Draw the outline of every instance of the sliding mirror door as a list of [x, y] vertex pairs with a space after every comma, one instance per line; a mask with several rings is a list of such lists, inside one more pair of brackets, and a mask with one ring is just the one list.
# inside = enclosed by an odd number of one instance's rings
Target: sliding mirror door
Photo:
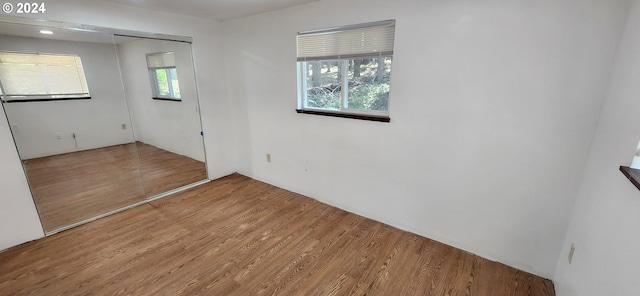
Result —
[[183, 42], [120, 36], [115, 36], [123, 81], [134, 129], [135, 141], [138, 151], [143, 182], [148, 197], [206, 179], [207, 175], [195, 75], [192, 59], [190, 43]]
[[172, 190], [207, 179], [204, 151], [194, 70], [191, 55], [190, 43], [131, 37], [119, 37], [102, 28], [97, 31], [84, 30], [82, 25], [73, 25], [78, 29], [7, 22], [0, 20], [0, 96], [45, 232], [51, 234], [149, 200]]
[[117, 56], [112, 35], [24, 25], [0, 23], [0, 82], [2, 86], [3, 104], [45, 231], [49, 232], [143, 200], [145, 194], [138, 166], [138, 158], [130, 118], [119, 72]]

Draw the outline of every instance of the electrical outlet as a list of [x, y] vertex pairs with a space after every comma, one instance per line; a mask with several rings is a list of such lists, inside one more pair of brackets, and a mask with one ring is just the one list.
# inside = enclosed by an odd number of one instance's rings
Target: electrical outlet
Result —
[[126, 130], [127, 127], [126, 124], [123, 123], [121, 126], [122, 130]]
[[59, 133], [55, 133], [56, 140], [57, 139], [59, 139], [57, 140], [62, 139], [61, 134]]
[[569, 264], [573, 263], [572, 262], [572, 260], [575, 250], [575, 245], [573, 242], [571, 245], [570, 251], [568, 257]]
[[266, 160], [267, 162], [271, 162], [271, 155], [272, 154], [268, 153], [266, 155]]

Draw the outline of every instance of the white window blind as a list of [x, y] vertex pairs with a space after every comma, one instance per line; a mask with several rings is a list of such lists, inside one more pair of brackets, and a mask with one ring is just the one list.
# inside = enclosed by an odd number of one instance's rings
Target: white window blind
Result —
[[28, 53], [18, 53], [0, 52], [0, 84], [2, 88], [2, 96], [5, 101], [25, 100], [90, 97], [80, 57], [73, 55], [63, 55]]
[[149, 69], [168, 68], [176, 68], [174, 53], [172, 52], [167, 52], [165, 53], [161, 53], [147, 54], [146, 56], [148, 67]]
[[336, 59], [354, 57], [365, 57], [386, 56], [393, 55], [395, 28], [395, 20], [377, 22], [333, 28], [321, 30], [299, 32], [297, 36], [297, 61], [317, 60]]

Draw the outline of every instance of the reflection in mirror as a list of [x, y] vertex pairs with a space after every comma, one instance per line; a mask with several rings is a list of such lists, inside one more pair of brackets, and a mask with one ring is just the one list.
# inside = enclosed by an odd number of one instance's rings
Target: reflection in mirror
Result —
[[640, 169], [640, 141], [637, 146], [637, 148], [632, 160], [630, 167], [634, 169]]
[[[14, 137], [44, 229], [49, 234], [143, 201], [147, 198], [189, 184], [207, 179], [196, 86], [189, 43], [112, 36], [106, 33], [88, 32], [0, 22], [0, 93], [3, 107]], [[147, 66], [147, 54], [173, 52], [175, 63], [153, 67]], [[157, 69], [165, 69], [165, 75], [157, 75], [155, 82], [150, 74]], [[166, 99], [167, 87], [171, 88], [169, 100], [155, 100], [151, 97]], [[152, 90], [153, 84], [161, 92], [155, 96]], [[41, 30], [50, 30], [52, 34], [41, 34]]]
[[190, 43], [162, 40], [119, 36], [115, 36], [123, 81], [134, 130], [135, 139], [140, 159], [140, 167], [147, 196], [153, 196], [169, 190], [203, 180], [207, 177], [196, 84]]
[[[117, 63], [117, 56], [111, 35], [51, 29], [53, 34], [43, 35], [38, 27], [2, 23], [0, 31], [5, 34], [0, 37], [0, 49], [2, 53], [0, 65], [0, 81], [3, 91], [3, 104], [45, 231], [50, 231], [144, 200], [144, 194], [135, 147], [130, 144], [134, 139]], [[73, 94], [87, 92], [79, 97]]]

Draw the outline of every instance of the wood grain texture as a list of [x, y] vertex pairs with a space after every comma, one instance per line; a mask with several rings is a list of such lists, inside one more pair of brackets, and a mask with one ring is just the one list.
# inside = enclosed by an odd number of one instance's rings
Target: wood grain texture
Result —
[[553, 285], [550, 281], [363, 217], [340, 210], [303, 196], [236, 174], [194, 188], [0, 253], [0, 295], [328, 295], [554, 295]]
[[149, 197], [177, 188], [200, 181], [207, 179], [206, 167], [205, 163], [185, 156], [180, 155], [140, 142], [135, 142], [140, 163], [140, 168], [146, 196]]
[[114, 210], [142, 201], [147, 197], [172, 189], [206, 179], [206, 171], [205, 164], [187, 157], [175, 154], [140, 142], [134, 144], [126, 144], [27, 160], [23, 161], [29, 182], [45, 231], [50, 231]]

